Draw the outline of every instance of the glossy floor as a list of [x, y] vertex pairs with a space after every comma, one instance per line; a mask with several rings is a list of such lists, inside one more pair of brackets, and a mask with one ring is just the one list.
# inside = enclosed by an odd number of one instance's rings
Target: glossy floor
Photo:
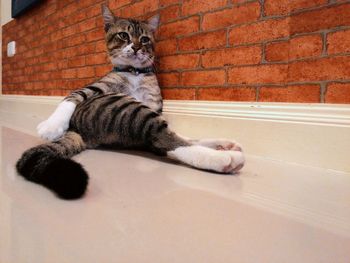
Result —
[[285, 163], [248, 156], [246, 166], [239, 175], [226, 176], [195, 170], [146, 154], [125, 151], [119, 152], [89, 150], [74, 158], [82, 163], [90, 173], [89, 189], [85, 197], [76, 201], [64, 201], [57, 198], [50, 192], [42, 187], [28, 182], [16, 175], [14, 164], [24, 150], [40, 142], [37, 138], [3, 124], [1, 132], [0, 225], [0, 263], [104, 262], [132, 263], [181, 262], [201, 263], [258, 262], [308, 262], [350, 262], [350, 174]]

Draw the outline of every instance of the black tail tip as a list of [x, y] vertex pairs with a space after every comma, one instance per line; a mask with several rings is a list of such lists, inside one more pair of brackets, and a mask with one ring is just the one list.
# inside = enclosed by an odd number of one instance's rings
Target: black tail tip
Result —
[[81, 198], [85, 193], [87, 188], [88, 182], [88, 174], [80, 164], [72, 160], [68, 159], [55, 159], [47, 165], [46, 169], [43, 173], [41, 182], [38, 182], [55, 192], [60, 198], [69, 200]]

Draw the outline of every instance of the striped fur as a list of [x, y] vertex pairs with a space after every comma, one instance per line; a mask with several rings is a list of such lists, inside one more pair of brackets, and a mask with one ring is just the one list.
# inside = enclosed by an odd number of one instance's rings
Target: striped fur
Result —
[[190, 145], [190, 143], [179, 137], [168, 129], [168, 124], [161, 115], [129, 96], [122, 94], [105, 94], [103, 95], [98, 95], [80, 104], [79, 105], [73, 115], [70, 124], [70, 130], [80, 134], [88, 148], [94, 148], [105, 145], [126, 148], [138, 148], [150, 150], [158, 154], [165, 155], [168, 151], [173, 150], [177, 147]]

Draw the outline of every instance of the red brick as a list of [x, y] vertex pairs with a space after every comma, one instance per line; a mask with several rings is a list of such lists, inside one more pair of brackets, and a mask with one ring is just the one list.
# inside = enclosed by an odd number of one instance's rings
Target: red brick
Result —
[[350, 103], [350, 83], [330, 83], [329, 85], [328, 83], [327, 90], [325, 100], [326, 103]]
[[247, 47], [227, 48], [213, 51], [209, 51], [205, 52], [202, 56], [202, 66], [206, 68], [215, 67], [222, 67], [228, 65], [238, 65], [257, 64], [261, 62], [261, 55], [262, 51], [260, 46], [249, 46]]
[[248, 43], [256, 43], [264, 41], [276, 39], [285, 37], [289, 35], [289, 18], [282, 19], [276, 19], [258, 22], [253, 24], [239, 26], [234, 28], [230, 30], [229, 35], [229, 40], [230, 44], [236, 45]]
[[103, 30], [99, 29], [95, 29], [97, 30], [90, 31], [86, 33], [86, 41], [88, 42], [93, 41], [100, 40], [104, 38], [104, 34]]
[[95, 80], [92, 78], [86, 78], [84, 79], [79, 79], [69, 80], [65, 85], [67, 89], [72, 91], [73, 90], [77, 90], [75, 89], [81, 88], [85, 86]]
[[293, 35], [297, 33], [312, 32], [324, 29], [328, 29], [340, 26], [348, 26], [350, 23], [350, 4], [341, 4], [343, 5], [333, 6], [321, 9], [302, 13], [291, 16], [290, 21], [290, 33]]
[[203, 17], [202, 26], [203, 30], [206, 30], [218, 28], [225, 27], [237, 24], [240, 24], [248, 22], [255, 21], [260, 17], [260, 6], [259, 2], [251, 2], [253, 3], [248, 3], [244, 5], [232, 7], [232, 8], [219, 11], [212, 13], [205, 14]]
[[275, 15], [280, 15], [287, 14], [294, 11], [301, 9], [308, 8], [325, 4], [329, 1], [325, 0], [292, 0], [294, 1], [288, 0], [265, 0], [264, 7], [265, 14], [266, 16]]
[[74, 26], [70, 26], [62, 29], [62, 36], [65, 37], [73, 35], [79, 32], [78, 27], [77, 25], [72, 25]]
[[43, 66], [42, 70], [45, 71], [49, 71], [56, 70], [57, 68], [56, 64], [51, 62], [49, 63], [47, 63], [43, 64]]
[[68, 94], [69, 93], [65, 90], [55, 89], [51, 89], [47, 91], [40, 91], [38, 92], [42, 93], [37, 95], [42, 95], [57, 96], [67, 96]]
[[93, 17], [78, 24], [78, 28], [79, 32], [82, 32], [90, 30], [96, 28], [96, 19], [97, 18]]
[[230, 1], [234, 4], [239, 4], [251, 1], [252, 0], [232, 0]]
[[206, 49], [211, 48], [224, 47], [226, 44], [226, 30], [219, 30], [221, 31], [210, 32], [197, 34], [192, 36], [183, 38], [179, 40], [179, 50], [185, 51], [196, 50]]
[[69, 59], [68, 62], [68, 67], [76, 67], [85, 66], [85, 56], [80, 56], [82, 57], [74, 57]]
[[101, 16], [97, 16], [96, 19], [96, 28], [101, 29], [99, 30], [104, 31], [104, 22]]
[[101, 40], [96, 42], [96, 47], [95, 51], [98, 52], [106, 52], [106, 45], [105, 40]]
[[87, 18], [86, 10], [85, 9], [83, 10], [79, 10], [76, 14], [75, 12], [74, 16], [70, 16], [67, 22], [70, 24], [75, 24], [84, 20]]
[[[51, 42], [55, 42], [63, 38], [63, 35], [61, 30], [54, 32], [50, 35], [50, 38]], [[31, 41], [26, 41], [25, 39], [25, 42], [29, 42]]]
[[46, 6], [43, 12], [42, 16], [45, 17], [46, 17], [56, 12], [57, 10], [57, 6], [55, 3], [47, 6]]
[[77, 77], [80, 78], [85, 78], [94, 77], [95, 75], [95, 71], [93, 67], [85, 67], [77, 69]]
[[53, 79], [62, 79], [62, 72], [60, 71], [52, 71], [50, 74], [50, 78]]
[[[39, 63], [45, 63], [50, 61], [50, 59], [47, 55], [45, 56], [39, 57]], [[20, 66], [19, 67], [20, 69]]]
[[338, 31], [333, 33], [329, 33], [327, 36], [327, 48], [328, 54], [330, 54], [345, 53], [350, 52], [350, 30], [344, 30], [342, 31]]
[[266, 60], [271, 62], [272, 61], [285, 61], [298, 59], [303, 58], [320, 56], [322, 52], [323, 47], [323, 43], [321, 35], [310, 35], [308, 36], [304, 36], [293, 38], [287, 41], [276, 42], [270, 43], [266, 45], [265, 56]]
[[95, 42], [91, 43], [86, 43], [82, 45], [71, 48], [73, 53], [74, 54], [78, 56], [79, 55], [83, 55], [90, 54], [95, 52]]
[[166, 40], [157, 42], [155, 47], [156, 53], [158, 57], [166, 55], [170, 55], [176, 53], [177, 47], [177, 40], [175, 39], [168, 39], [170, 40]]
[[256, 99], [256, 89], [254, 88], [242, 87], [233, 87], [231, 88], [200, 88], [198, 91], [198, 95], [197, 99], [200, 100], [204, 100], [225, 101], [255, 101]]
[[[331, 82], [326, 89], [325, 100], [331, 103], [349, 103], [350, 57], [349, 28], [337, 28], [349, 25], [349, 1], [340, 0], [329, 3], [325, 0], [283, 0], [279, 1], [237, 0], [192, 1], [166, 0], [122, 0], [110, 2], [110, 6], [120, 15], [146, 18], [157, 12], [161, 15], [161, 27], [158, 34], [162, 40], [156, 47], [157, 55], [161, 55], [160, 62], [159, 84], [164, 88], [164, 98], [183, 99], [253, 101], [259, 88], [261, 101], [312, 102], [320, 102], [320, 86], [313, 84], [288, 85], [289, 82], [306, 83]], [[100, 5], [104, 0], [73, 1], [69, 0], [50, 0], [20, 17], [3, 26], [3, 92], [9, 94], [64, 95], [69, 91], [79, 88], [109, 72], [112, 66], [106, 57], [103, 26]], [[11, 40], [16, 40], [18, 44], [18, 54], [11, 58], [6, 58], [6, 43]], [[319, 57], [323, 46], [320, 35], [320, 30], [326, 30], [328, 52], [333, 57]], [[260, 20], [260, 3], [265, 3], [265, 15], [281, 15], [286, 17]], [[261, 64], [263, 42], [267, 42], [265, 53], [267, 62], [289, 62], [289, 64]], [[225, 30], [229, 30], [229, 42], [234, 47], [226, 47]], [[228, 75], [226, 79], [235, 86], [226, 86], [225, 69]], [[180, 17], [188, 12], [189, 17]], [[87, 67], [85, 61], [92, 66]]]
[[284, 83], [286, 79], [288, 70], [288, 64], [279, 64], [277, 65], [268, 65], [250, 66], [233, 68], [229, 69], [228, 74], [228, 82], [234, 84], [251, 84], [268, 83], [275, 84]]
[[311, 36], [306, 36], [293, 38], [290, 40], [289, 53], [289, 58], [290, 60], [308, 57], [315, 57], [321, 55], [323, 47], [323, 43], [321, 35], [309, 35]]
[[56, 55], [57, 58], [70, 58], [76, 55], [77, 55], [75, 51], [75, 47], [69, 47], [71, 48], [67, 48], [58, 52]]
[[217, 9], [226, 6], [227, 2], [227, 0], [213, 0], [209, 1], [205, 0], [184, 0], [182, 6], [182, 15], [185, 16], [197, 13], [200, 13], [209, 11]]
[[210, 71], [196, 71], [186, 72], [182, 73], [182, 85], [185, 86], [204, 86], [219, 85], [223, 85], [225, 82], [225, 71], [223, 70], [214, 70]]
[[66, 69], [68, 66], [68, 61], [67, 60], [63, 60], [61, 61], [56, 61], [58, 69]]
[[86, 17], [90, 17], [91, 19], [91, 17], [100, 16], [101, 14], [101, 5], [97, 4], [99, 5], [94, 5], [88, 8], [84, 9], [85, 14], [86, 12]]
[[158, 75], [157, 73], [157, 77], [160, 87], [174, 87], [179, 85], [179, 73], [159, 73]]
[[109, 1], [109, 7], [112, 11], [113, 10], [117, 9], [123, 6], [131, 3], [133, 1], [131, 0], [120, 0], [116, 1]]
[[107, 59], [107, 54], [104, 52], [100, 53], [99, 53], [88, 55], [86, 57], [86, 65], [92, 65], [105, 64], [109, 61]]
[[161, 23], [165, 23], [175, 19], [179, 17], [180, 13], [180, 6], [178, 5], [174, 5], [172, 6], [166, 7], [166, 8], [161, 10], [160, 13], [160, 21]]
[[163, 70], [169, 70], [188, 69], [195, 68], [198, 66], [199, 60], [199, 54], [182, 54], [184, 55], [179, 55], [167, 56], [160, 58], [159, 65], [160, 69]]
[[159, 0], [159, 3], [160, 7], [164, 7], [172, 4], [175, 4], [179, 3], [179, 0]]
[[112, 66], [110, 65], [98, 65], [100, 66], [96, 66], [95, 69], [96, 77], [101, 77], [105, 75], [111, 71], [112, 70]]
[[[79, 1], [79, 8], [82, 9], [97, 3], [98, 2], [102, 2], [99, 0], [85, 0], [83, 1]], [[119, 2], [121, 0], [117, 1]]]
[[315, 103], [320, 103], [320, 89], [319, 85], [299, 85], [297, 86], [275, 87], [261, 87], [259, 94], [259, 101], [264, 102], [282, 102]]
[[194, 100], [195, 98], [196, 90], [191, 88], [187, 88], [185, 89], [163, 89], [161, 90], [163, 98], [169, 100]]
[[75, 78], [77, 77], [77, 73], [76, 69], [65, 69], [67, 70], [63, 70], [62, 73], [62, 78], [68, 79], [69, 78]]
[[181, 35], [184, 35], [196, 32], [199, 30], [199, 17], [195, 16], [186, 19], [174, 22], [173, 22], [160, 26], [159, 33], [158, 37], [161, 39], [168, 38], [173, 38], [177, 37]]
[[115, 12], [117, 16], [126, 17], [130, 17], [134, 18], [154, 11], [158, 8], [158, 1], [152, 0], [144, 0], [140, 2], [135, 2], [134, 4], [127, 6], [121, 9], [118, 9], [117, 12]]
[[68, 16], [70, 15], [79, 9], [78, 2], [79, 1], [73, 1], [73, 2], [62, 9], [60, 13], [61, 17]]
[[[61, 44], [59, 46], [57, 42], [53, 42], [55, 43], [51, 43], [44, 45], [44, 51], [45, 53], [49, 53], [54, 51], [58, 49], [63, 47], [64, 46], [62, 42], [58, 42]], [[74, 38], [74, 37], [75, 36], [71, 37]]]
[[[73, 36], [72, 36], [63, 40], [63, 47], [68, 47], [78, 45], [84, 43], [86, 39], [85, 37], [86, 36], [82, 34], [78, 34]], [[48, 45], [51, 46], [53, 45]]]
[[37, 56], [42, 55], [44, 52], [43, 48], [39, 48], [41, 47], [34, 49], [34, 55]]
[[288, 78], [290, 82], [301, 81], [313, 81], [336, 80], [350, 79], [350, 56], [346, 56], [342, 57], [338, 57], [317, 59], [303, 61], [293, 62], [289, 64], [289, 71]]

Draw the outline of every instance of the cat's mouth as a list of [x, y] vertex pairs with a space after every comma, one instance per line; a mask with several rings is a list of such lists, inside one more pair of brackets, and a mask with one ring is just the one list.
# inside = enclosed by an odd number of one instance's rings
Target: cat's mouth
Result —
[[125, 59], [126, 58], [131, 61], [139, 62], [143, 63], [148, 61], [150, 56], [149, 55], [142, 52], [141, 54], [141, 52], [137, 52], [137, 53], [130, 54], [130, 53], [125, 55]]
[[135, 67], [151, 66], [153, 64], [153, 60], [149, 54], [147, 53], [142, 52], [137, 52], [136, 54], [133, 52], [123, 53], [125, 52], [121, 52], [118, 54], [119, 53], [111, 55], [111, 60], [114, 65], [118, 65], [122, 64], [125, 65], [129, 65]]

